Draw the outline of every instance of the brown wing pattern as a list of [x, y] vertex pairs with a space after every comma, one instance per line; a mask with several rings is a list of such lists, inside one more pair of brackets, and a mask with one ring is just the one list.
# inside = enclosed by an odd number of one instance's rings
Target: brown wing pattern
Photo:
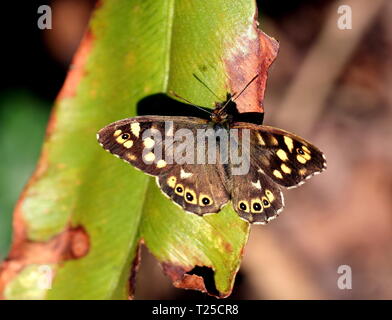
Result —
[[295, 187], [301, 184], [314, 175], [320, 173], [326, 169], [326, 159], [322, 152], [316, 147], [309, 142], [302, 138], [284, 130], [272, 127], [254, 125], [246, 123], [238, 123], [233, 127], [250, 129], [252, 149], [251, 152], [252, 161], [272, 180], [282, 186], [289, 188]]
[[[210, 128], [207, 121], [198, 118], [178, 117], [139, 117], [121, 120], [111, 124], [99, 131], [98, 136], [99, 143], [108, 151], [146, 173], [157, 177], [157, 183], [163, 193], [186, 211], [200, 215], [218, 212], [230, 199], [223, 180], [224, 176], [217, 164], [197, 164], [197, 154], [199, 150], [196, 143], [197, 129], [205, 129]], [[186, 151], [191, 151], [187, 154], [193, 154], [193, 160], [188, 158], [183, 163], [179, 163], [181, 156]], [[175, 140], [175, 134], [180, 132], [183, 140]], [[189, 147], [189, 150], [184, 150], [184, 147]], [[209, 158], [206, 154], [204, 160]]]
[[[236, 123], [233, 128], [238, 130], [237, 146], [234, 147], [242, 152], [242, 156], [248, 155], [249, 170], [237, 175], [233, 174], [236, 167], [232, 162], [228, 173], [229, 187], [234, 208], [240, 217], [252, 223], [264, 224], [278, 216], [284, 207], [284, 197], [278, 185], [290, 188], [299, 185], [312, 176], [325, 170], [326, 166], [325, 158], [321, 151], [304, 139], [286, 131], [280, 129], [246, 123]], [[245, 131], [248, 131], [249, 140], [245, 140]], [[249, 144], [248, 149], [244, 147], [245, 143]]]
[[[104, 149], [146, 173], [157, 177], [157, 183], [164, 194], [186, 211], [200, 215], [219, 212], [224, 205], [231, 199], [235, 210], [240, 217], [252, 223], [264, 224], [276, 217], [284, 207], [284, 200], [279, 185], [290, 188], [299, 185], [312, 176], [325, 170], [326, 166], [325, 158], [321, 151], [304, 139], [281, 129], [247, 123], [236, 123], [230, 128], [238, 130], [238, 136], [230, 147], [236, 150], [249, 164], [246, 171], [238, 174], [239, 165], [230, 158], [228, 163], [221, 162], [221, 148], [214, 149], [212, 153], [216, 156], [217, 162], [200, 164], [197, 157], [204, 152], [204, 160], [209, 159], [206, 151], [198, 146], [198, 129], [217, 129], [211, 122], [199, 118], [181, 117], [148, 116], [125, 119], [112, 123], [99, 131], [98, 140]], [[181, 155], [185, 149], [193, 151], [193, 162], [189, 163], [189, 159], [179, 163], [177, 155]], [[176, 133], [182, 131], [183, 141], [175, 140]], [[246, 130], [249, 134], [249, 140], [241, 138]], [[245, 140], [250, 148], [245, 148]], [[226, 156], [229, 154], [226, 148]]]
[[144, 172], [150, 175], [156, 176], [168, 171], [173, 167], [173, 162], [168, 154], [172, 153], [175, 147], [171, 141], [176, 131], [180, 129], [186, 129], [192, 133], [195, 128], [206, 126], [207, 121], [198, 118], [188, 117], [143, 116], [117, 121], [105, 127], [98, 132], [97, 137], [99, 143], [104, 149], [134, 166]]

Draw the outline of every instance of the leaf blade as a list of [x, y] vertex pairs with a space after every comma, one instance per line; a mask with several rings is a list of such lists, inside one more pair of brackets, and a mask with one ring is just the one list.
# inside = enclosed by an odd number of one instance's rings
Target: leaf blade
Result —
[[[230, 294], [249, 231], [249, 225], [243, 221], [228, 207], [218, 214], [203, 218], [185, 213], [162, 196], [150, 178], [103, 152], [94, 138], [97, 131], [110, 122], [135, 115], [138, 101], [147, 95], [173, 90], [200, 105], [211, 106], [216, 99], [208, 91], [195, 85], [192, 74], [200, 72], [204, 81], [220, 96], [225, 97], [227, 91], [231, 91], [227, 64], [224, 59], [236, 39], [254, 27], [255, 3], [249, 0], [233, 1], [149, 1], [135, 0], [131, 1], [103, 1], [95, 13], [87, 33], [75, 58], [73, 67], [59, 96], [49, 124], [47, 137], [36, 173], [21, 198], [15, 213], [15, 220], [20, 230], [15, 237], [10, 257], [21, 262], [17, 272], [3, 283], [3, 288], [18, 280], [18, 272], [35, 263], [55, 263], [55, 275], [52, 289], [47, 292], [46, 299], [91, 299], [128, 298], [127, 286], [133, 295], [132, 281], [127, 285], [127, 279], [135, 276], [139, 244], [141, 239], [162, 264], [176, 286], [203, 289], [203, 283], [196, 277], [185, 274], [195, 266], [206, 266], [213, 269], [218, 295], [223, 297]], [[83, 226], [89, 249], [81, 256], [75, 257], [75, 250], [86, 244], [72, 237], [72, 230]], [[27, 242], [32, 242], [36, 252], [50, 252], [54, 242], [64, 250], [49, 257], [38, 254], [32, 257]], [[232, 41], [222, 41], [225, 36]]]

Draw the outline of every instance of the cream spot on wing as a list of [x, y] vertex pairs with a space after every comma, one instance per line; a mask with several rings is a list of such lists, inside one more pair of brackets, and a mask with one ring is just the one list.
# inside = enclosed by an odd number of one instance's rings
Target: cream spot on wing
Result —
[[276, 153], [279, 158], [283, 161], [289, 160], [288, 159], [287, 155], [285, 151], [281, 149], [279, 149]]
[[265, 146], [265, 142], [262, 136], [258, 133], [256, 133], [258, 140], [259, 144], [263, 146]]
[[252, 185], [256, 188], [260, 190], [262, 189], [260, 181], [261, 180], [257, 180], [256, 184], [255, 182], [252, 182]]
[[302, 176], [306, 174], [307, 170], [306, 168], [303, 168], [299, 170], [298, 173]]
[[303, 145], [302, 148], [305, 152], [310, 154], [311, 152], [307, 147]]
[[118, 137], [122, 132], [123, 131], [119, 129], [115, 131], [113, 135], [114, 137]]
[[280, 171], [278, 170], [274, 170], [273, 173], [274, 176], [280, 179], [284, 178], [283, 177]]
[[274, 146], [277, 146], [278, 144], [278, 143], [277, 139], [273, 136], [271, 134], [270, 139], [270, 144]]
[[175, 176], [170, 176], [167, 180], [167, 182], [168, 186], [172, 188], [173, 190], [176, 185], [176, 182], [177, 180]]
[[145, 147], [150, 149], [155, 145], [155, 141], [151, 138], [149, 137], [145, 139], [144, 139], [143, 143]]
[[292, 170], [285, 164], [281, 164], [281, 169], [284, 173], [289, 174], [290, 174]]
[[150, 152], [145, 155], [144, 156], [144, 160], [148, 162], [151, 162], [155, 160], [155, 156], [154, 153]]
[[165, 160], [162, 159], [158, 161], [156, 166], [158, 167], [156, 168], [162, 168], [166, 166], [167, 164]]
[[130, 127], [131, 129], [132, 134], [137, 137], [139, 137], [140, 131], [140, 124], [137, 122], [133, 123], [132, 123]]
[[289, 151], [292, 152], [292, 151], [294, 147], [294, 145], [293, 141], [290, 137], [286, 136], [284, 136], [284, 141]]
[[301, 163], [301, 164], [305, 164], [307, 161], [303, 156], [299, 155], [298, 154], [296, 158], [297, 160], [297, 161]]
[[186, 179], [193, 176], [193, 173], [185, 172], [181, 167], [181, 170], [180, 175], [181, 179]]
[[126, 154], [126, 156], [129, 160], [133, 161], [137, 159], [136, 156], [130, 153]]
[[123, 139], [122, 136], [118, 136], [116, 139], [116, 140], [119, 144], [123, 144], [126, 140], [127, 139]]
[[273, 194], [268, 188], [265, 192], [266, 195], [269, 201], [269, 202], [273, 202], [275, 199], [274, 195]]
[[311, 158], [310, 154], [309, 154], [305, 152], [304, 155], [300, 155], [303, 157], [307, 160], [307, 161], [311, 159]]
[[133, 141], [131, 140], [126, 141], [123, 145], [125, 147], [129, 149], [130, 148], [133, 146]]

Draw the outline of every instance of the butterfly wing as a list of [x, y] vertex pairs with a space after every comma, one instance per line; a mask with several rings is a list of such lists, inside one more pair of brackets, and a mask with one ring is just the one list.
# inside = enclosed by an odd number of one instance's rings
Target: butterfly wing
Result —
[[[97, 137], [100, 144], [106, 150], [144, 172], [157, 177], [156, 181], [162, 192], [185, 210], [200, 215], [218, 212], [230, 199], [223, 182], [224, 176], [216, 164], [197, 164], [196, 158], [198, 150], [195, 139], [198, 129], [205, 130], [209, 128], [208, 121], [199, 118], [187, 117], [147, 116], [149, 117], [138, 117], [121, 120], [113, 123], [100, 130]], [[186, 151], [194, 159], [181, 158], [181, 153]], [[177, 133], [183, 139], [177, 141]], [[184, 146], [191, 149], [184, 150]]]
[[150, 175], [156, 176], [170, 170], [173, 166], [172, 161], [167, 161], [169, 157], [165, 154], [173, 151], [173, 143], [169, 143], [173, 138], [175, 132], [179, 129], [188, 129], [189, 134], [192, 134], [191, 127], [202, 127], [206, 125], [207, 121], [199, 118], [189, 117], [146, 116], [145, 116], [142, 116], [120, 120], [112, 123], [100, 130], [97, 135], [98, 142], [105, 150], [124, 160], [140, 170]]
[[271, 179], [278, 184], [287, 188], [292, 188], [301, 185], [308, 179], [314, 175], [320, 173], [326, 169], [326, 159], [322, 152], [316, 147], [304, 139], [298, 136], [284, 130], [272, 127], [258, 125], [254, 125], [247, 123], [236, 123], [232, 128], [250, 129], [251, 158], [255, 165]]
[[277, 217], [284, 207], [284, 200], [283, 195], [278, 185], [262, 172], [261, 172], [257, 166], [251, 165], [248, 175], [233, 175], [231, 179], [231, 191], [233, 207], [240, 217], [252, 223], [259, 224], [265, 224]]
[[[198, 129], [211, 129], [211, 123], [200, 118], [150, 116], [146, 117], [138, 117], [117, 121], [100, 130], [98, 134], [98, 142], [108, 151], [146, 173], [157, 177], [157, 182], [163, 193], [187, 211], [200, 215], [217, 212], [232, 198], [234, 208], [240, 217], [252, 223], [266, 223], [277, 216], [283, 208], [284, 204], [283, 196], [278, 185], [289, 187], [297, 186], [313, 175], [326, 169], [325, 159], [321, 151], [305, 140], [291, 133], [276, 128], [245, 123], [235, 123], [230, 129], [238, 129], [237, 143], [229, 147], [240, 151], [244, 157], [249, 159], [249, 170], [241, 174], [234, 174], [236, 165], [231, 163], [198, 164], [189, 160], [179, 163], [177, 157], [175, 162], [170, 154], [175, 154], [187, 144], [196, 156], [199, 151], [195, 139]], [[241, 137], [246, 129], [249, 133], [249, 150], [245, 151]], [[179, 131], [186, 140], [178, 141], [172, 137]], [[219, 157], [218, 147], [216, 157]]]
[[229, 194], [224, 186], [224, 182], [218, 166], [209, 164], [201, 165], [196, 164], [192, 165], [185, 164], [174, 166], [171, 170], [157, 178], [158, 185], [164, 193], [172, 200], [186, 211], [200, 215], [219, 212], [224, 205], [230, 200]]
[[[249, 166], [243, 166], [246, 170], [234, 175], [234, 170], [240, 166], [233, 163], [233, 157], [230, 164], [229, 187], [234, 208], [240, 217], [252, 223], [264, 224], [277, 217], [284, 207], [284, 198], [279, 186], [290, 187], [298, 186], [313, 175], [322, 171], [326, 168], [326, 161], [321, 151], [302, 138], [281, 129], [247, 123], [235, 123], [231, 128], [239, 130], [231, 141], [235, 150], [239, 150], [244, 164], [248, 160]], [[248, 150], [244, 147], [248, 144]]]

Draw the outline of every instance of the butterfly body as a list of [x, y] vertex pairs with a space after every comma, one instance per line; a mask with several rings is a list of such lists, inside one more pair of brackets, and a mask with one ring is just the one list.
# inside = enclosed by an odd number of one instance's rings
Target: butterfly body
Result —
[[157, 184], [166, 196], [186, 211], [199, 215], [218, 212], [231, 200], [234, 208], [240, 217], [251, 223], [264, 224], [278, 216], [284, 206], [283, 195], [279, 187], [296, 187], [313, 175], [322, 172], [326, 167], [325, 157], [317, 148], [302, 138], [280, 129], [246, 122], [236, 122], [235, 115], [226, 111], [226, 106], [232, 102], [230, 95], [226, 103], [217, 103], [209, 119], [192, 117], [150, 116], [141, 116], [117, 121], [100, 130], [98, 134], [98, 142], [108, 151], [146, 173], [156, 177]]

